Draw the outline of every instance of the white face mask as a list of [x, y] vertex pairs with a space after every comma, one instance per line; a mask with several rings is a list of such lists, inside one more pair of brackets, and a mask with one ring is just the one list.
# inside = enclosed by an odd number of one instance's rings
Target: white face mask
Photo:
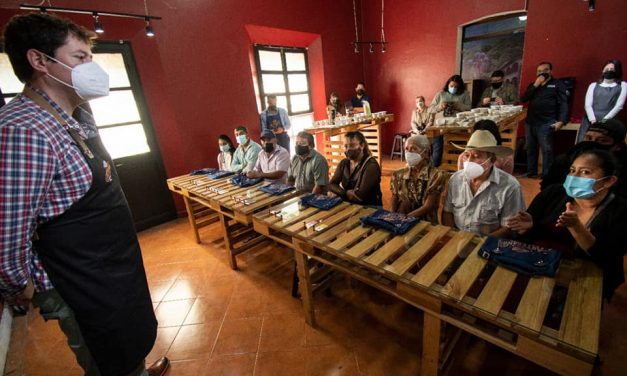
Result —
[[405, 155], [408, 167], [413, 167], [419, 164], [422, 160], [423, 159], [421, 154], [412, 152], [406, 152]]
[[484, 165], [486, 163], [491, 159], [489, 159], [480, 164], [473, 162], [469, 161], [465, 161], [463, 164], [463, 172], [466, 177], [471, 180], [476, 178], [480, 176], [485, 172]]
[[77, 65], [73, 68], [50, 56], [46, 55], [52, 60], [71, 70], [71, 77], [72, 83], [71, 85], [49, 74], [47, 75], [65, 86], [73, 88], [79, 97], [87, 101], [109, 95], [109, 76], [96, 62], [90, 62]]

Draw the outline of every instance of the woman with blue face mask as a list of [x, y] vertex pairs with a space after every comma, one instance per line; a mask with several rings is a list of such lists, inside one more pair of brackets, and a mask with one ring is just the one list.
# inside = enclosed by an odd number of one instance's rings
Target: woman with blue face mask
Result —
[[[444, 117], [455, 117], [458, 112], [467, 111], [471, 109], [471, 99], [461, 76], [457, 75], [452, 75], [446, 82], [442, 90], [436, 94], [430, 106], [430, 110], [434, 113], [438, 113], [442, 112]], [[432, 159], [434, 166], [438, 167], [441, 163], [443, 147], [443, 137], [435, 137], [432, 141]]]
[[565, 257], [579, 257], [591, 259], [604, 270], [604, 296], [609, 299], [616, 288], [624, 282], [623, 257], [627, 251], [627, 244], [624, 239], [624, 233], [627, 228], [627, 201], [612, 193], [612, 186], [617, 182], [615, 158], [607, 151], [594, 149], [584, 151], [574, 158], [570, 171], [563, 184], [555, 184], [540, 192], [534, 199], [526, 212], [522, 212], [511, 218], [507, 223], [508, 227], [522, 235], [524, 241], [562, 251]]
[[232, 158], [235, 148], [230, 138], [226, 135], [223, 134], [219, 136], [218, 142], [220, 151], [217, 158], [218, 162], [218, 166], [219, 170], [224, 171], [230, 171], [231, 161], [232, 163]]

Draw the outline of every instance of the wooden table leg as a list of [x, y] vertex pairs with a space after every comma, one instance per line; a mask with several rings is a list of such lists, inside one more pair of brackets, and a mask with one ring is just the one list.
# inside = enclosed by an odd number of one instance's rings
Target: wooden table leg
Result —
[[315, 315], [313, 305], [312, 287], [311, 283], [310, 270], [309, 271], [307, 256], [299, 250], [294, 250], [294, 256], [296, 261], [299, 280], [299, 287], [305, 313], [306, 322], [311, 326], [315, 326]]
[[191, 201], [188, 197], [183, 196], [183, 198], [186, 209], [188, 215], [188, 219], [193, 232], [194, 237], [197, 244], [201, 244], [197, 225], [195, 220], [194, 213]]
[[228, 253], [230, 266], [233, 270], [237, 270], [237, 263], [235, 255], [233, 251], [234, 250], [228, 222], [230, 218], [221, 213], [219, 215], [224, 237], [225, 245]]
[[421, 375], [426, 376], [437, 375], [439, 366], [440, 350], [441, 324], [441, 320], [437, 317], [425, 311], [423, 317], [423, 348], [421, 370]]

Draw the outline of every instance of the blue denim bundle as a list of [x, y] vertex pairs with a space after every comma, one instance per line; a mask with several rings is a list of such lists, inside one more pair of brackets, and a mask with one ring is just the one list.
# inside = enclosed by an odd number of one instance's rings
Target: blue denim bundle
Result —
[[506, 239], [500, 239], [492, 237], [488, 237], [478, 252], [479, 256], [492, 261], [499, 265], [525, 275], [532, 276], [545, 276], [554, 277], [558, 268], [561, 256], [561, 252], [553, 249], [548, 249], [534, 245]]
[[241, 187], [246, 187], [254, 185], [262, 181], [264, 179], [262, 178], [249, 178], [244, 175], [236, 175], [230, 179], [231, 183], [232, 183]]
[[373, 213], [360, 219], [363, 225], [370, 225], [374, 227], [384, 229], [389, 231], [396, 235], [401, 235], [407, 232], [413, 226], [420, 221], [418, 218], [408, 216], [404, 214], [387, 211], [383, 209], [378, 209]]
[[217, 171], [210, 173], [206, 174], [209, 179], [218, 179], [228, 176], [235, 174], [231, 171], [217, 170]]
[[273, 184], [266, 185], [259, 188], [260, 191], [274, 195], [280, 195], [287, 192], [294, 190], [295, 188], [296, 187], [280, 183], [271, 183]]
[[203, 168], [205, 169], [200, 169], [192, 170], [189, 175], [193, 176], [196, 175], [203, 175], [213, 173], [217, 171], [218, 171], [218, 169], [212, 168]]
[[325, 195], [314, 194], [310, 194], [301, 198], [300, 201], [301, 205], [309, 206], [324, 210], [328, 210], [339, 204], [342, 200], [341, 197], [329, 197]]

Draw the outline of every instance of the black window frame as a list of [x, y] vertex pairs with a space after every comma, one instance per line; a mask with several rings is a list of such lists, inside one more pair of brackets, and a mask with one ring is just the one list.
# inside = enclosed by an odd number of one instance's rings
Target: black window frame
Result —
[[[259, 88], [259, 93], [262, 110], [265, 110], [267, 106], [266, 94], [263, 83], [262, 74], [281, 74], [284, 80], [285, 92], [277, 93], [269, 93], [278, 96], [285, 96], [287, 103], [287, 111], [290, 116], [294, 115], [307, 114], [313, 112], [310, 76], [309, 72], [308, 53], [307, 48], [254, 44], [253, 46], [256, 68], [257, 77]], [[259, 51], [263, 51], [280, 52], [282, 62], [283, 70], [261, 70]], [[298, 53], [303, 53], [305, 58], [305, 70], [293, 71], [287, 71], [285, 52]], [[288, 77], [289, 74], [305, 74], [307, 81], [307, 91], [290, 91]], [[305, 111], [292, 112], [291, 95], [307, 94], [309, 101], [309, 108]]]

